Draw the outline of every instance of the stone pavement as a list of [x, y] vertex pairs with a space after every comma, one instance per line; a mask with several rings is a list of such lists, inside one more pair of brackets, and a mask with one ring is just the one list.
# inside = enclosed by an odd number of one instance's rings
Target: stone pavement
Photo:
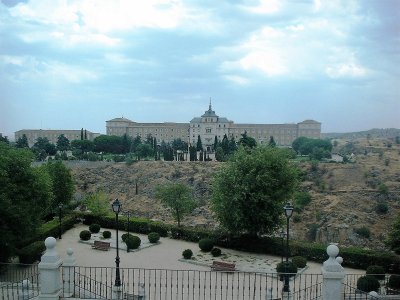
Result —
[[[190, 270], [209, 271], [213, 259], [210, 254], [201, 252], [197, 244], [195, 243], [167, 238], [161, 238], [160, 243], [150, 247], [127, 253], [125, 245], [120, 239], [119, 245], [120, 267], [125, 268], [164, 269], [177, 270]], [[56, 248], [61, 258], [65, 258], [67, 248], [72, 248], [76, 259], [76, 266], [88, 266], [115, 267], [116, 248], [111, 248], [109, 251], [104, 251], [92, 249], [90, 244], [82, 243], [79, 238], [79, 232], [88, 228], [88, 226], [80, 224], [70, 230], [64, 233], [61, 240], [57, 240]], [[235, 262], [239, 271], [270, 273], [275, 271], [275, 265], [281, 261], [281, 257], [269, 255], [250, 253], [228, 249], [221, 248], [223, 256], [214, 260], [223, 260]], [[321, 263], [308, 262], [308, 267], [303, 274], [321, 274]], [[182, 251], [186, 249], [190, 249], [194, 252], [195, 263], [189, 263], [182, 259]], [[347, 274], [364, 274], [365, 270], [360, 270], [345, 268]], [[115, 230], [109, 229], [100, 229], [111, 231], [112, 235], [111, 240], [103, 240], [111, 242], [111, 246], [115, 246], [115, 239], [116, 235]], [[149, 246], [147, 235], [133, 233], [141, 238], [143, 244]], [[125, 231], [119, 231], [120, 238]]]

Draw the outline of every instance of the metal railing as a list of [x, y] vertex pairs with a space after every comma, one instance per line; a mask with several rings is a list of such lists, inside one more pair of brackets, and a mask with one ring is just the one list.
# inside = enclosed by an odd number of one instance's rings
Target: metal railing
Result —
[[38, 265], [36, 264], [31, 265], [25, 264], [14, 264], [0, 263], [0, 299], [4, 300], [19, 299], [30, 299], [36, 297], [39, 293], [39, 278]]
[[[252, 299], [256, 300], [277, 299], [281, 297], [283, 283], [276, 273], [224, 272], [208, 271], [182, 270], [151, 269], [121, 268], [120, 273], [124, 296], [129, 299], [141, 299], [142, 295], [146, 299], [169, 300], [201, 300], [212, 299], [216, 300], [231, 299], [243, 300]], [[110, 299], [112, 295], [112, 287], [115, 281], [115, 268], [103, 267], [70, 267], [75, 270], [69, 273], [74, 278], [63, 278], [63, 282], [72, 282], [75, 287], [75, 297], [85, 299], [103, 298]], [[303, 274], [291, 278], [289, 285], [295, 299], [318, 299], [321, 293], [322, 274]]]

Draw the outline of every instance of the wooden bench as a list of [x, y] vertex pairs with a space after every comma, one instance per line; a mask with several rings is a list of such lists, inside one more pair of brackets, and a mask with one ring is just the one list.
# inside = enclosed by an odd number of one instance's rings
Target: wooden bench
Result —
[[97, 249], [97, 250], [108, 251], [110, 248], [110, 244], [109, 242], [105, 242], [99, 241], [96, 240], [92, 246], [92, 248]]
[[219, 271], [227, 271], [232, 272], [236, 270], [235, 264], [234, 263], [230, 263], [218, 261], [213, 261], [211, 268], [212, 270]]

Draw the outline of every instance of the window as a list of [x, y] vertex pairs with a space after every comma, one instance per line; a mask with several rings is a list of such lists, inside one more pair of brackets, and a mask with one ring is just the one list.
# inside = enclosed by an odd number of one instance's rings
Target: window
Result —
[[206, 128], [206, 133], [211, 133], [211, 128]]

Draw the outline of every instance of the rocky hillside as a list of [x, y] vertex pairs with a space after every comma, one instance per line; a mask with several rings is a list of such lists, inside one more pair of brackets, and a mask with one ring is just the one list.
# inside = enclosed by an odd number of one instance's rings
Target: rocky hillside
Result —
[[[314, 166], [309, 162], [294, 162], [304, 171], [302, 189], [309, 192], [312, 198], [311, 203], [293, 217], [293, 237], [304, 240], [329, 241], [339, 242], [343, 245], [355, 245], [370, 248], [380, 249], [384, 247], [383, 242], [394, 219], [400, 212], [400, 146], [383, 139], [359, 139], [351, 141], [337, 140], [335, 151], [349, 151], [354, 154], [350, 163], [320, 163]], [[90, 162], [71, 162], [70, 165], [75, 179], [78, 198], [82, 198], [86, 193], [102, 191], [108, 195], [111, 203], [113, 199], [118, 198], [122, 201], [124, 209], [130, 209], [135, 216], [159, 220], [170, 223], [174, 222], [169, 211], [154, 198], [154, 190], [155, 186], [168, 180], [173, 181], [179, 180], [191, 186], [199, 205], [189, 217], [185, 218], [183, 223], [188, 226], [211, 228], [217, 227], [217, 223], [209, 209], [210, 187], [213, 174], [223, 164], [216, 162], [164, 162], [142, 161], [129, 166], [124, 163]], [[370, 238], [363, 237], [355, 231], [363, 227], [369, 229], [371, 234]], [[376, 207], [380, 202], [388, 206], [388, 213], [378, 213]], [[377, 191], [382, 183], [388, 188], [388, 194], [383, 190]]]

